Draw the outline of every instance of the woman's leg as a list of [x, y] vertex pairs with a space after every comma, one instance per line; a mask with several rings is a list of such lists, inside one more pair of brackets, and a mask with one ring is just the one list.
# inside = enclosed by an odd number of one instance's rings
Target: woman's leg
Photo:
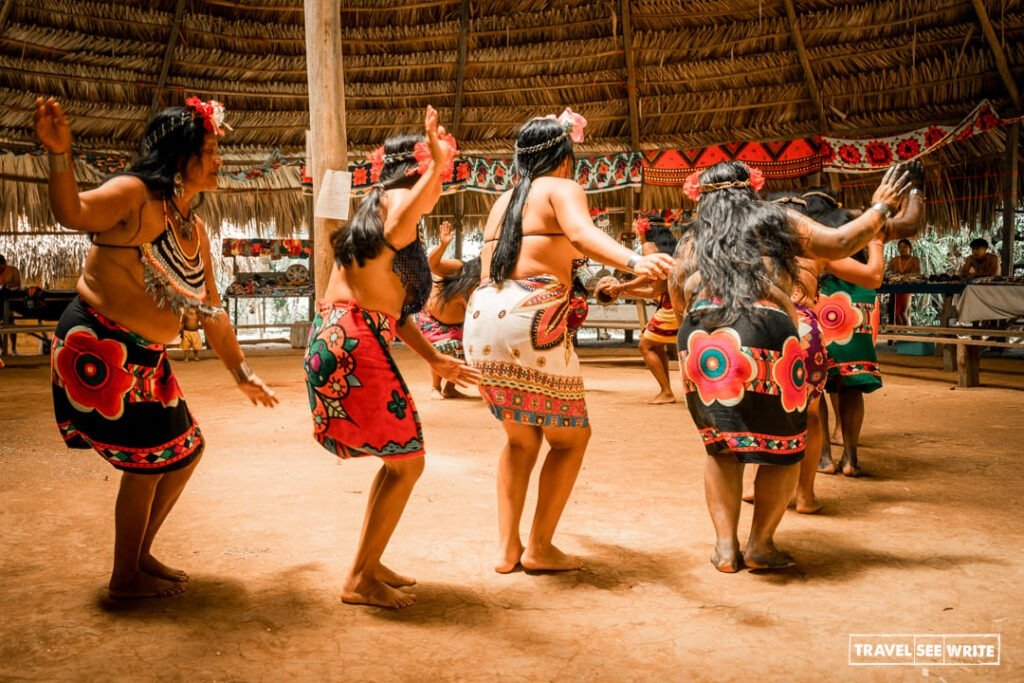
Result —
[[163, 475], [155, 474], [138, 474], [123, 472], [115, 507], [115, 530], [114, 565], [109, 584], [110, 597], [118, 599], [153, 597], [165, 597], [185, 591], [185, 583], [169, 581], [143, 572], [140, 567], [141, 550], [149, 522], [155, 494]]
[[829, 400], [831, 407], [835, 422], [832, 430], [831, 439], [831, 443], [838, 445], [843, 445], [843, 416], [840, 407], [840, 398], [838, 393], [829, 393]]
[[440, 399], [444, 398], [442, 394], [442, 379], [440, 375], [432, 371], [431, 370], [432, 386], [431, 399]]
[[[823, 395], [818, 400], [820, 431], [821, 436], [820, 453], [818, 459], [818, 472], [829, 474], [834, 474], [838, 471], [832, 458], [831, 445], [828, 437], [829, 431], [829, 403]], [[814, 452], [808, 449], [807, 453], [807, 457], [814, 458]]]
[[521, 561], [524, 568], [532, 570], [563, 571], [579, 569], [581, 565], [578, 557], [568, 556], [553, 545], [553, 536], [577, 478], [591, 433], [590, 427], [580, 428], [544, 428], [544, 435], [550, 445], [540, 475], [537, 505], [530, 535]]
[[814, 490], [815, 478], [819, 463], [814, 454], [820, 453], [824, 439], [821, 422], [820, 399], [816, 397], [808, 403], [807, 416], [807, 431], [805, 456], [800, 464], [799, 477], [796, 494], [796, 509], [798, 513], [812, 514], [822, 510], [822, 504], [817, 500]]
[[384, 607], [397, 608], [409, 606], [415, 602], [415, 596], [398, 590], [386, 584], [380, 574], [380, 559], [400, 519], [413, 488], [424, 468], [423, 456], [401, 460], [385, 460], [372, 486], [366, 515], [356, 555], [341, 595], [342, 601], [351, 604], [366, 604]]
[[752, 569], [775, 569], [788, 567], [794, 564], [793, 557], [775, 548], [773, 536], [795, 488], [799, 474], [799, 467], [795, 465], [765, 465], [759, 466], [755, 484], [754, 510], [750, 534], [743, 557], [745, 564]]
[[168, 567], [151, 555], [151, 548], [154, 538], [171, 510], [175, 505], [201, 457], [201, 453], [186, 467], [162, 475], [156, 487], [150, 510], [149, 519], [140, 549], [139, 566], [143, 572], [157, 577], [174, 581], [187, 581], [189, 577], [183, 570]]
[[743, 565], [738, 541], [737, 530], [740, 513], [744, 465], [730, 452], [707, 457], [705, 463], [705, 475], [704, 480], [707, 506], [716, 532], [716, 540], [715, 549], [711, 556], [711, 562], [720, 572], [731, 573], [739, 571]]
[[669, 362], [665, 345], [650, 340], [642, 336], [638, 345], [638, 349], [642, 356], [647, 367], [659, 384], [659, 393], [647, 403], [658, 404], [672, 403], [676, 400], [671, 387], [669, 369]]
[[844, 444], [844, 449], [840, 466], [844, 475], [852, 477], [860, 476], [863, 472], [858, 464], [858, 445], [865, 412], [863, 391], [856, 389], [841, 390], [839, 402]]
[[539, 427], [503, 421], [507, 442], [500, 456], [497, 477], [498, 520], [499, 526], [499, 558], [494, 570], [499, 573], [510, 573], [519, 564], [524, 550], [520, 534], [520, 525], [530, 476], [537, 460], [543, 438], [543, 432]]

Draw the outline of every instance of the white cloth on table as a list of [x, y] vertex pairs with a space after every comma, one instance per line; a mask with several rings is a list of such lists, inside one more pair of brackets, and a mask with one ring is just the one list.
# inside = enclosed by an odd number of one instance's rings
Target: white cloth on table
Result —
[[959, 322], [973, 322], [977, 321], [1011, 319], [1024, 316], [1024, 286], [1018, 285], [968, 285], [958, 297], [956, 304], [957, 310], [957, 318]]

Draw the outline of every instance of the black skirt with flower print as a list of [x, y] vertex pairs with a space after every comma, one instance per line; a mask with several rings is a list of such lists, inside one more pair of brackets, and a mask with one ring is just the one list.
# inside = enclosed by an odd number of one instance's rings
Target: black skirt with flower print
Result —
[[709, 455], [733, 454], [742, 463], [788, 465], [796, 463], [804, 458], [806, 431], [806, 408], [809, 388], [806, 375], [805, 352], [801, 346], [798, 331], [788, 314], [774, 306], [759, 303], [728, 326], [714, 327], [705, 323], [705, 313], [716, 305], [709, 302], [696, 302], [683, 320], [678, 335], [680, 362], [688, 409]]
[[187, 466], [203, 451], [204, 439], [189, 411], [162, 344], [151, 343], [120, 325], [106, 318], [76, 297], [60, 317], [51, 348], [52, 393], [57, 424], [68, 448], [94, 449], [115, 468], [130, 472], [160, 474]]

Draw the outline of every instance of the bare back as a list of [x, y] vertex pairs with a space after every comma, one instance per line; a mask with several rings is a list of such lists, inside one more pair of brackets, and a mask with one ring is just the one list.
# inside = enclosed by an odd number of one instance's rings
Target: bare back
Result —
[[[552, 275], [565, 285], [571, 285], [572, 261], [583, 256], [567, 238], [558, 222], [552, 202], [552, 194], [558, 191], [566, 183], [575, 185], [575, 181], [551, 176], [543, 176], [533, 179], [523, 212], [522, 222], [523, 236], [520, 253], [511, 276], [517, 278], [544, 275]], [[484, 245], [481, 255], [481, 266], [484, 279], [489, 278], [491, 260], [500, 234], [502, 221], [513, 191], [508, 191], [501, 196], [492, 208], [484, 228]]]

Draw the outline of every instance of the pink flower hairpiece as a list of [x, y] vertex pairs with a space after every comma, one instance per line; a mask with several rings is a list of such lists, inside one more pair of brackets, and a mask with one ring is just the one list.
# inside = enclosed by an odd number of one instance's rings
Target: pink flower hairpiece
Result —
[[[454, 161], [459, 153], [456, 140], [453, 135], [447, 134], [440, 137], [439, 141], [446, 152], [446, 157], [441, 170], [441, 176], [442, 182], [450, 182], [454, 176]], [[416, 172], [422, 175], [427, 169], [433, 158], [428, 141], [419, 141], [414, 147], [414, 156], [417, 162], [417, 167], [408, 174]]]
[[572, 142], [576, 143], [580, 143], [584, 141], [584, 129], [588, 123], [586, 119], [581, 115], [572, 111], [570, 107], [566, 107], [557, 119], [565, 129]]
[[651, 227], [649, 219], [645, 216], [641, 215], [634, 221], [634, 230], [642, 239], [645, 238]]
[[733, 187], [751, 187], [756, 193], [762, 189], [765, 183], [763, 172], [759, 168], [748, 167], [749, 176], [748, 180], [700, 184], [699, 177], [703, 171], [699, 170], [690, 174], [684, 183], [683, 190], [684, 194], [693, 201], [697, 203], [702, 195], [722, 189]]
[[194, 113], [199, 115], [203, 120], [205, 130], [218, 136], [224, 136], [223, 127], [232, 130], [231, 126], [224, 122], [225, 109], [223, 103], [215, 100], [204, 101], [197, 97], [193, 96], [186, 99], [185, 106], [193, 110]]

